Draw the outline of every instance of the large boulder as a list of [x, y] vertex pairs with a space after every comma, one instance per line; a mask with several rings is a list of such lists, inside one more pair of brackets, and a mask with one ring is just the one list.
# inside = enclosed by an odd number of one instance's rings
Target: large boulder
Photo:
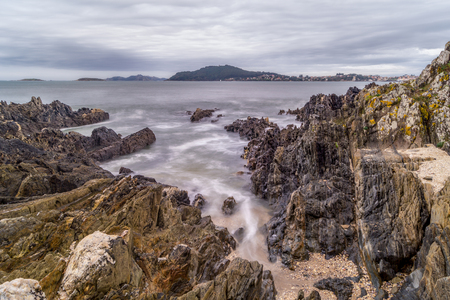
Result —
[[135, 262], [129, 247], [125, 243], [122, 237], [109, 235], [96, 231], [79, 242], [71, 256], [63, 277], [59, 292], [60, 299], [72, 299], [76, 296], [86, 295], [97, 298], [107, 294], [112, 289], [116, 289], [124, 284], [128, 284], [134, 287], [138, 286], [142, 275], [142, 271]]

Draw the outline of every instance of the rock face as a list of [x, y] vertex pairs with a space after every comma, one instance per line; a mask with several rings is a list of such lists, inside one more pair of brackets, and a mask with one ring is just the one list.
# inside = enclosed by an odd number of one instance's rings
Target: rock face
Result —
[[246, 299], [247, 295], [257, 295], [261, 299], [275, 299], [276, 291], [269, 271], [264, 271], [259, 263], [240, 260], [230, 262], [226, 257], [237, 244], [225, 228], [215, 226], [209, 217], [201, 217], [200, 210], [184, 203], [187, 193], [176, 188], [158, 184], [140, 176], [118, 179], [96, 179], [75, 190], [54, 196], [49, 196], [26, 202], [6, 205], [0, 212], [0, 230], [6, 233], [0, 240], [0, 283], [5, 283], [20, 277], [37, 280], [48, 299], [59, 298], [81, 299], [87, 297], [104, 298], [159, 299], [161, 294], [165, 297], [182, 297], [193, 291], [200, 293], [202, 287], [214, 284], [218, 294], [227, 289], [238, 299]]
[[405, 285], [397, 294], [395, 299], [441, 299], [448, 288], [448, 245], [450, 201], [448, 183], [450, 158], [444, 151], [450, 152], [449, 134], [450, 124], [450, 41], [439, 56], [425, 69], [417, 80], [401, 83], [392, 83], [381, 86], [372, 83], [360, 91], [352, 87], [342, 96], [320, 94], [312, 97], [302, 109], [294, 111], [301, 126], [289, 126], [283, 129], [262, 119], [238, 120], [224, 128], [228, 131], [237, 132], [250, 140], [243, 155], [252, 174], [252, 190], [266, 199], [278, 211], [266, 225], [267, 239], [270, 260], [275, 261], [279, 255], [285, 265], [291, 266], [294, 260], [307, 258], [310, 251], [335, 255], [345, 250], [354, 258], [364, 264], [375, 286], [382, 296], [381, 283], [396, 276], [396, 272], [412, 272]]
[[94, 161], [102, 161], [140, 150], [154, 142], [155, 137], [152, 131], [147, 128], [123, 138], [110, 129], [103, 127], [94, 129], [91, 136], [87, 137], [75, 132], [63, 133], [58, 128], [65, 126], [75, 126], [89, 124], [107, 119], [109, 115], [101, 110], [84, 108], [74, 113], [70, 107], [57, 101], [45, 106], [40, 99], [33, 97], [31, 102], [24, 104], [12, 104], [8, 105], [2, 101], [0, 106], [0, 147], [2, 151], [0, 155], [0, 171], [2, 175], [0, 182], [0, 202], [16, 201], [26, 197], [65, 192], [81, 186], [91, 179], [112, 177], [111, 173], [97, 166]]

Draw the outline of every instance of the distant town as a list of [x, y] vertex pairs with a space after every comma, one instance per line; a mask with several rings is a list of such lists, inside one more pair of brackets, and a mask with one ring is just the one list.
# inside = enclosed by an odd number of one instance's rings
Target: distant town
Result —
[[229, 78], [224, 81], [382, 81], [386, 82], [395, 81], [407, 81], [418, 77], [414, 75], [405, 75], [393, 77], [388, 77], [376, 75], [364, 75], [351, 73], [351, 74], [338, 73], [333, 76], [307, 76], [309, 75], [290, 76], [274, 74], [265, 74], [258, 76], [242, 78]]

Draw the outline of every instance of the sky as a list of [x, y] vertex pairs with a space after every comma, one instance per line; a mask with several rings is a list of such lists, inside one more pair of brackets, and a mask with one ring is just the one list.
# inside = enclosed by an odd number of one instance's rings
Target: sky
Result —
[[0, 0], [0, 80], [17, 80], [25, 78], [38, 78], [46, 80], [73, 80], [83, 77], [95, 77], [102, 78], [140, 74], [167, 78], [180, 71], [193, 71], [206, 66], [227, 64], [252, 71], [265, 71], [294, 76], [303, 75], [315, 76], [353, 73], [389, 76], [408, 74], [419, 75], [422, 69], [436, 57], [450, 39], [450, 1], [340, 0], [286, 0], [282, 1], [250, 0], [233, 1], [183, 0], [144, 1], [140, 0]]

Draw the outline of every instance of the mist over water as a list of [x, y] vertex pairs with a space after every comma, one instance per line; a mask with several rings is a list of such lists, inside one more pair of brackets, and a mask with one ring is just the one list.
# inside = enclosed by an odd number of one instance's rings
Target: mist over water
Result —
[[[110, 113], [110, 120], [102, 123], [67, 129], [63, 131], [73, 130], [89, 136], [93, 129], [102, 126], [108, 127], [125, 136], [146, 127], [150, 128], [156, 135], [156, 142], [146, 149], [101, 164], [102, 167], [117, 175], [120, 167], [128, 167], [136, 173], [155, 178], [158, 182], [176, 186], [188, 192], [191, 202], [199, 192], [206, 198], [208, 205], [201, 215], [210, 215], [217, 226], [226, 226], [231, 233], [243, 226], [246, 235], [237, 250], [242, 257], [252, 260], [257, 260], [270, 268], [264, 237], [259, 230], [271, 217], [271, 211], [265, 202], [251, 193], [250, 175], [244, 166], [246, 161], [240, 158], [244, 147], [249, 141], [240, 138], [238, 134], [226, 132], [223, 127], [238, 119], [244, 119], [248, 116], [260, 118], [265, 117], [282, 127], [291, 124], [299, 125], [293, 115], [277, 115], [280, 109], [290, 109], [301, 108], [313, 94], [345, 93], [350, 86], [364, 87], [368, 83], [358, 82], [0, 82], [0, 99], [9, 102], [24, 103], [29, 101], [32, 96], [40, 96], [44, 104], [57, 100], [69, 105], [75, 110], [82, 107], [100, 108]], [[185, 111], [195, 111], [196, 108], [209, 109], [217, 108], [213, 118], [207, 118], [198, 123], [190, 123], [190, 116]], [[222, 202], [231, 195], [239, 203], [239, 211], [231, 216], [224, 216], [221, 211]], [[219, 113], [223, 115], [216, 123], [211, 123]]]

